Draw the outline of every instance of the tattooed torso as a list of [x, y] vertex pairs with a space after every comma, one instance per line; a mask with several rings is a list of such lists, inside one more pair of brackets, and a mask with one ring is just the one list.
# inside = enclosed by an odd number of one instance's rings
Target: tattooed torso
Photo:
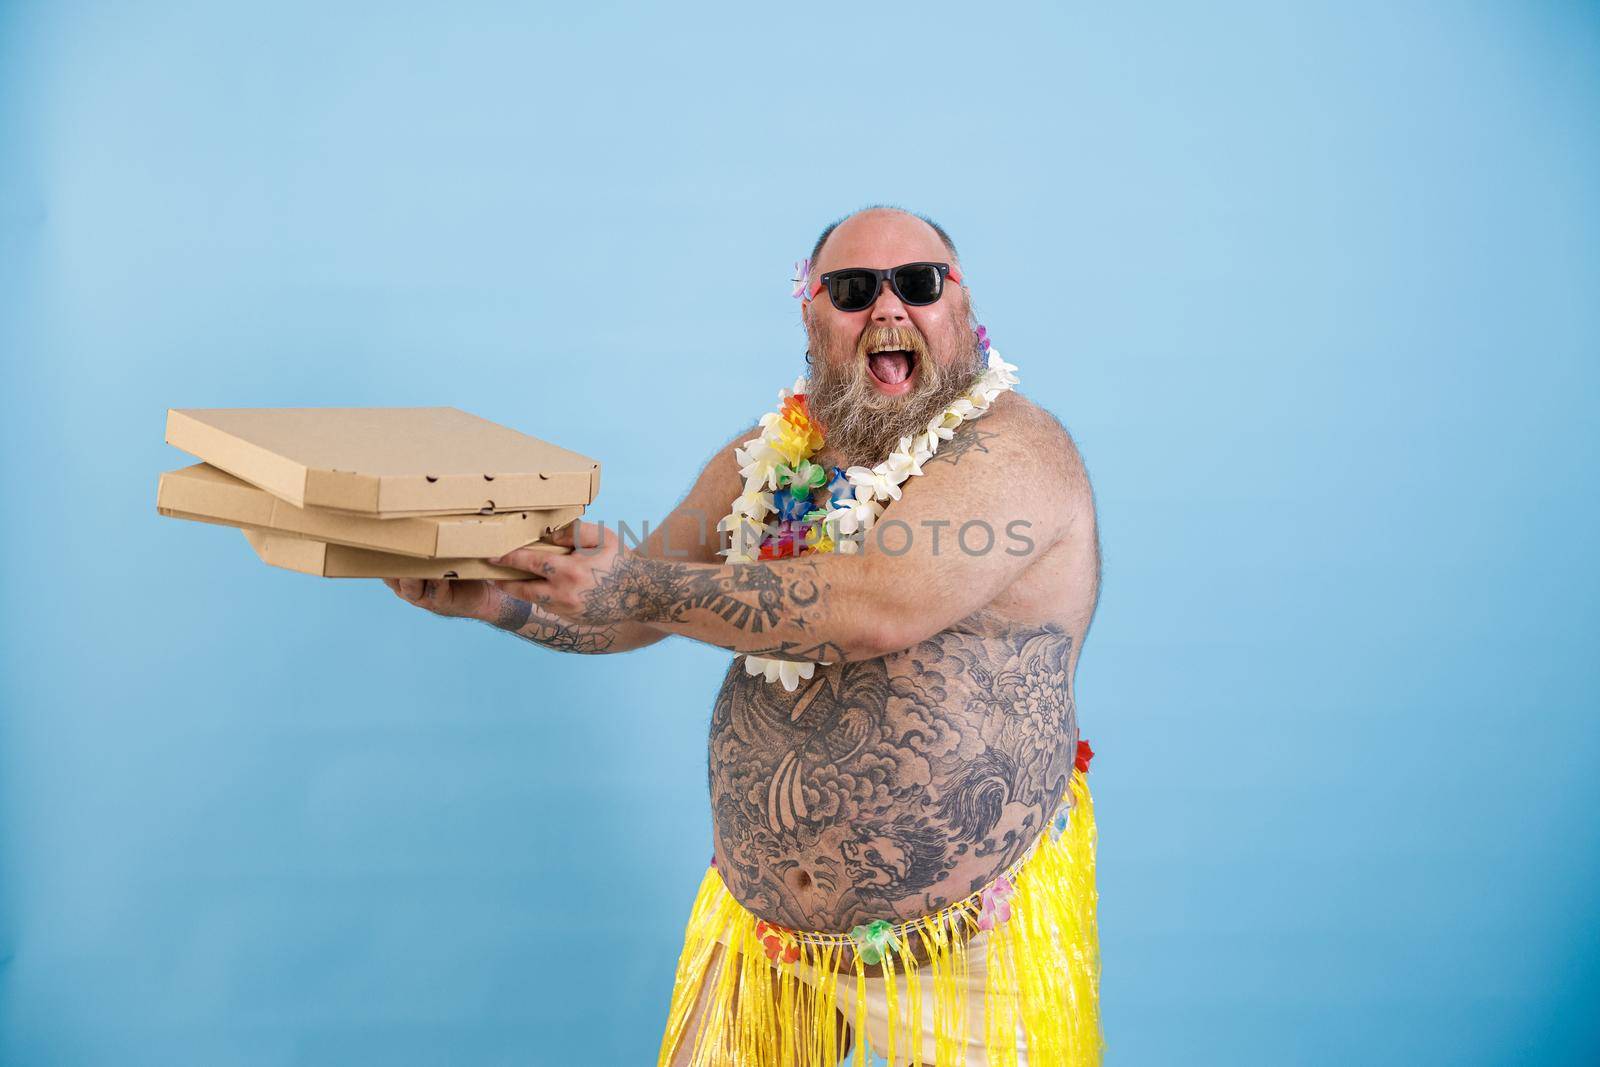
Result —
[[1071, 686], [1073, 635], [1057, 625], [1019, 626], [987, 609], [903, 652], [877, 659], [822, 666], [794, 692], [749, 675], [737, 660], [728, 671], [712, 713], [709, 760], [718, 865], [731, 893], [755, 914], [794, 929], [840, 931], [877, 918], [904, 919], [927, 914], [975, 892], [1023, 854], [1061, 803], [1073, 764], [1077, 732]]

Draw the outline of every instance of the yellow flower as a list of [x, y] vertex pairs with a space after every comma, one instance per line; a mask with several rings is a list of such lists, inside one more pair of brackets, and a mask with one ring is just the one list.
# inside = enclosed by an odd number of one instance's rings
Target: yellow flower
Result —
[[798, 465], [801, 461], [808, 458], [821, 444], [820, 434], [811, 429], [800, 429], [786, 421], [779, 421], [769, 432], [768, 444], [783, 457], [784, 461], [791, 467]]

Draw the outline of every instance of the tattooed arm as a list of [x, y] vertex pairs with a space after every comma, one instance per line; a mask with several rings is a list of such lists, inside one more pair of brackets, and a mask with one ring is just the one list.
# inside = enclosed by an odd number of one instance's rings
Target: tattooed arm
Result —
[[1060, 426], [1029, 402], [1013, 397], [998, 403], [986, 419], [962, 428], [903, 490], [904, 496], [889, 508], [859, 555], [828, 554], [767, 563], [720, 565], [645, 558], [622, 550], [608, 530], [578, 523], [565, 538], [581, 550], [565, 557], [505, 556], [501, 560], [539, 572], [532, 581], [495, 584], [570, 622], [596, 626], [636, 622], [733, 650], [794, 659], [830, 661], [871, 659], [912, 646], [989, 603], [1061, 537], [1077, 517], [1082, 495], [1072, 483], [1077, 458]]
[[[651, 645], [670, 633], [638, 620], [610, 620], [592, 624], [560, 616], [533, 603], [529, 597], [484, 581], [407, 579], [386, 581], [390, 588], [406, 600], [441, 616], [474, 618], [554, 651], [590, 654], [619, 653]], [[631, 558], [707, 563], [717, 561], [715, 523], [742, 486], [730, 443], [712, 456], [683, 500], [640, 544]], [[529, 553], [524, 568], [536, 572], [551, 557]], [[754, 426], [734, 439], [742, 442], [760, 429]]]

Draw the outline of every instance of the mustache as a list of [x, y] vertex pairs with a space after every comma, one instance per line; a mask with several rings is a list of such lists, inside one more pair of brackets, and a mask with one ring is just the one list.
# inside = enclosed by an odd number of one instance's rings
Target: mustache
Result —
[[888, 325], [874, 325], [864, 331], [857, 343], [857, 355], [863, 359], [873, 351], [896, 349], [912, 352], [916, 357], [919, 367], [928, 355], [928, 342], [914, 326], [892, 324]]
[[[875, 324], [864, 330], [853, 343], [843, 336], [831, 339], [808, 324], [809, 411], [822, 425], [827, 442], [847, 464], [873, 464], [883, 459], [903, 435], [921, 432], [931, 418], [970, 386], [982, 368], [974, 333], [957, 331], [942, 340], [953, 347], [948, 367], [933, 354], [931, 343], [915, 326]], [[897, 348], [914, 354], [913, 389], [900, 397], [885, 397], [876, 392], [868, 365], [867, 353], [874, 349]]]

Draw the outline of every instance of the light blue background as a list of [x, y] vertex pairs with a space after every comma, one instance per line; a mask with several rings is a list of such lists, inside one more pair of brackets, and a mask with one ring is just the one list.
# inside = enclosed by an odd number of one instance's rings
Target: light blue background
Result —
[[548, 1064], [651, 1061], [686, 910], [709, 851], [703, 730], [727, 654], [679, 641], [609, 660], [561, 656], [408, 608], [375, 583], [321, 581], [260, 566], [235, 532], [157, 518], [155, 476], [188, 460], [161, 442], [166, 406], [455, 404], [602, 459], [602, 518], [661, 516], [716, 446], [762, 411], [798, 369], [802, 341], [786, 279], [824, 222], [862, 203], [889, 199], [934, 214], [956, 235], [984, 319], [1025, 385], [1075, 432], [1099, 490], [1107, 580], [1078, 681], [1101, 818], [1105, 1021], [1112, 1064], [1585, 1063], [1600, 1055], [1600, 834], [1596, 406], [1600, 369], [1600, 11], [1594, 4], [1036, 5], [537, 6], [99, 5], [0, 2], [0, 356], [4, 364], [0, 797], [0, 1061], [8, 1065]]

